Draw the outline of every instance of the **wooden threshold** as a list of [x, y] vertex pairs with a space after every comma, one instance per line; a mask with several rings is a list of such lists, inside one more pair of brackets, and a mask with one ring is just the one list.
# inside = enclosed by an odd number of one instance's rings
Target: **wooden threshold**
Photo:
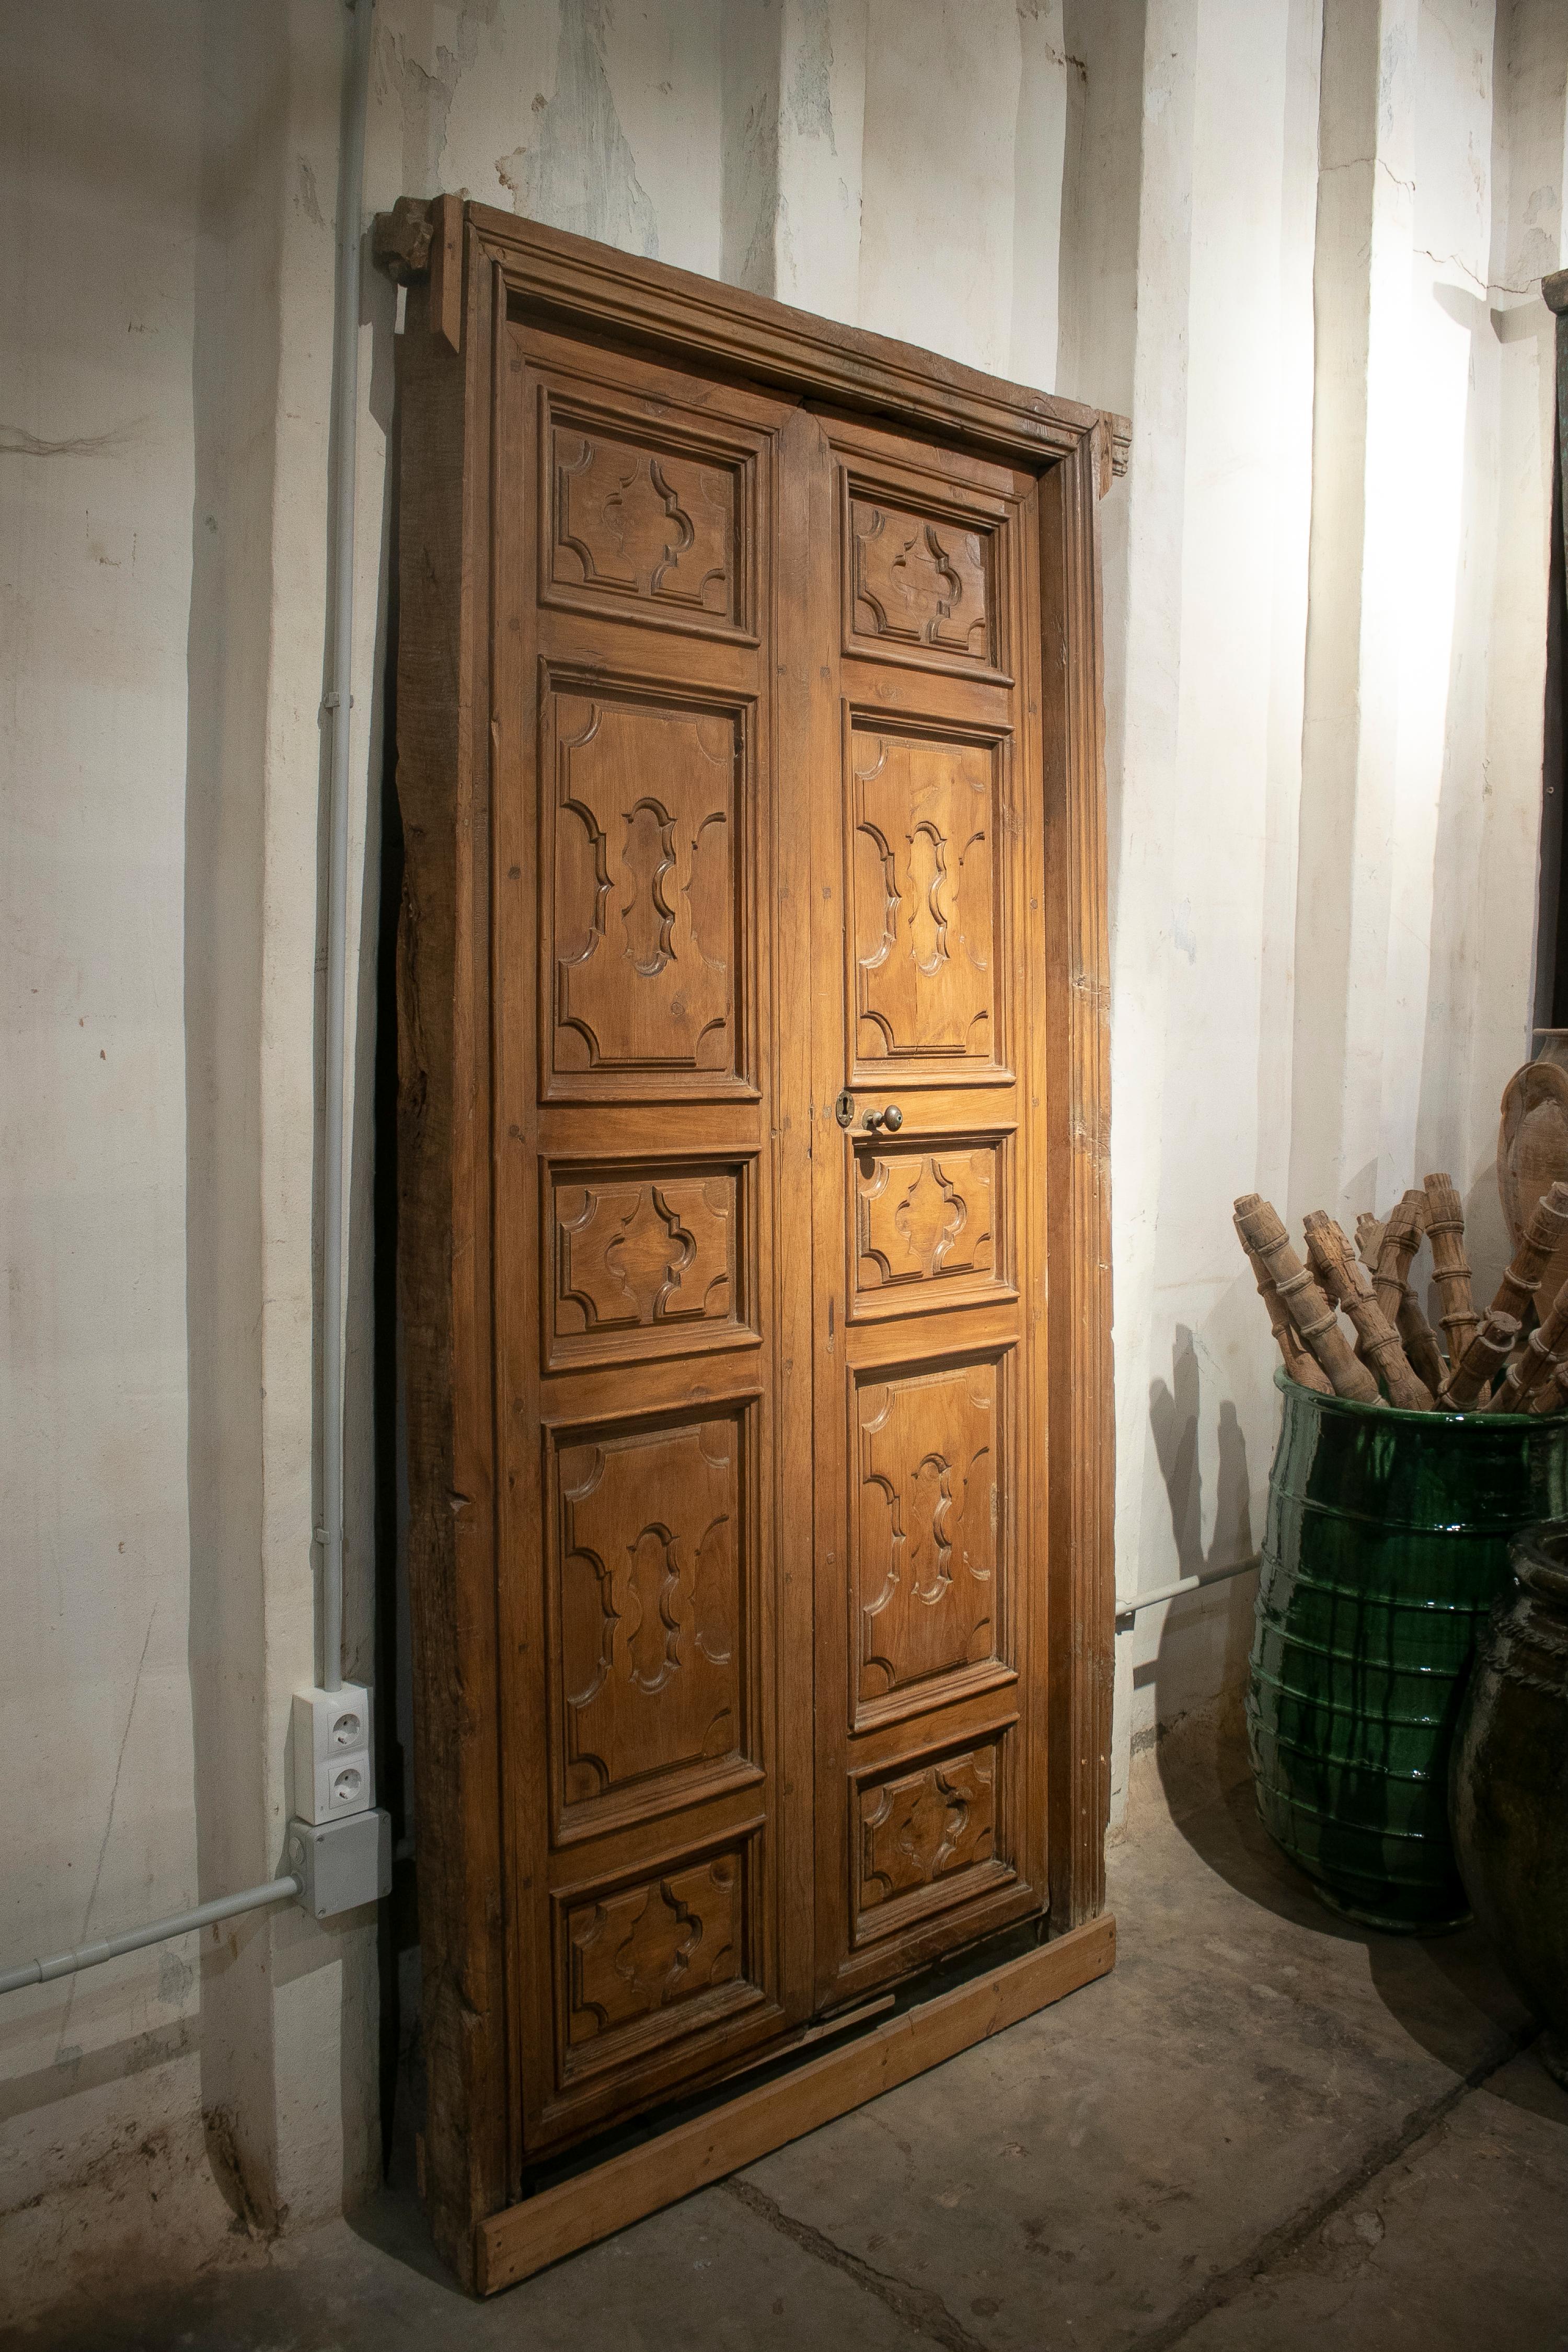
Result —
[[1106, 1913], [1027, 1954], [907, 2011], [849, 2045], [811, 2061], [592, 2169], [490, 2216], [476, 2228], [476, 2273], [479, 2293], [489, 2294], [678, 2200], [1010, 2026], [1110, 1970], [1115, 1954], [1115, 1917]]

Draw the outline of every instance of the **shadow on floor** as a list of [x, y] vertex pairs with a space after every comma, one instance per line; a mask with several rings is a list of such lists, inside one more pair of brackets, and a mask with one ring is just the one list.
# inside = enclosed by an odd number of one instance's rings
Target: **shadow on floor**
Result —
[[1463, 2077], [1529, 2043], [1538, 2029], [1510, 1984], [1495, 1949], [1476, 1926], [1432, 1937], [1382, 1933], [1337, 1916], [1318, 1899], [1310, 1880], [1270, 1840], [1257, 1810], [1238, 1692], [1233, 1703], [1200, 1718], [1188, 1718], [1157, 1744], [1153, 1759], [1173, 1824], [1200, 1858], [1236, 1891], [1299, 1928], [1366, 1949], [1372, 1983], [1393, 2018], [1429, 2053]]

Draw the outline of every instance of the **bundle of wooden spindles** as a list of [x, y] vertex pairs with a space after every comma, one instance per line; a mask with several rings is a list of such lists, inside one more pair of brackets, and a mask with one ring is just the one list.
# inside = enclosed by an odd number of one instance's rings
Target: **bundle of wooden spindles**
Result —
[[[1482, 1317], [1474, 1307], [1459, 1199], [1450, 1177], [1437, 1172], [1405, 1194], [1385, 1221], [1365, 1213], [1357, 1220], [1355, 1248], [1334, 1220], [1320, 1210], [1304, 1219], [1305, 1264], [1272, 1206], [1258, 1194], [1245, 1195], [1235, 1202], [1235, 1222], [1289, 1375], [1302, 1386], [1369, 1404], [1418, 1411], [1555, 1412], [1568, 1408], [1568, 1282], [1543, 1313], [1538, 1313], [1541, 1277], [1568, 1233], [1568, 1182], [1555, 1181], [1536, 1205], [1489, 1307]], [[1424, 1240], [1429, 1243], [1447, 1354], [1417, 1299], [1410, 1275]]]

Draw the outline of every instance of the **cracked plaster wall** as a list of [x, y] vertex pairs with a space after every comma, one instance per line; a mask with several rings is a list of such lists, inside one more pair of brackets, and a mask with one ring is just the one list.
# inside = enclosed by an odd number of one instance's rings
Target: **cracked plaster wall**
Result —
[[[1566, 25], [1554, 1], [1377, 0], [1371, 47], [1355, 0], [379, 0], [366, 203], [451, 188], [1132, 414], [1134, 466], [1104, 505], [1112, 901], [1120, 1578], [1124, 1590], [1244, 1556], [1257, 1542], [1276, 1410], [1259, 1310], [1234, 1261], [1228, 1200], [1256, 1182], [1285, 1208], [1353, 1211], [1445, 1159], [1481, 1203], [1499, 1086], [1526, 1046], [1538, 808], [1550, 340], [1538, 275], [1561, 261]], [[269, 1871], [286, 1802], [287, 1694], [311, 1672], [312, 1125], [325, 490], [341, 23], [328, 0], [236, 0], [221, 41], [189, 0], [154, 0], [131, 37], [107, 0], [66, 0], [8, 31], [5, 152], [27, 228], [6, 245], [7, 689], [9, 950], [17, 971], [3, 1167], [12, 1283], [1, 1742], [17, 1847], [0, 1907], [6, 1951], [61, 1944]], [[0, 2013], [0, 2206], [80, 2175], [131, 2118], [212, 2116], [259, 2213], [319, 2211], [371, 2177], [374, 1986], [367, 1930], [332, 1938], [281, 1920], [21, 1997]], [[1237, 1682], [1251, 1599], [1245, 1580], [1121, 1634], [1115, 1754]], [[393, 296], [369, 280], [363, 332], [357, 845], [375, 871], [375, 672], [384, 637]], [[350, 1633], [367, 1639], [369, 1108], [354, 1104]], [[1353, 975], [1326, 1043], [1320, 988]], [[356, 1034], [368, 1073], [374, 1006], [362, 992]]]

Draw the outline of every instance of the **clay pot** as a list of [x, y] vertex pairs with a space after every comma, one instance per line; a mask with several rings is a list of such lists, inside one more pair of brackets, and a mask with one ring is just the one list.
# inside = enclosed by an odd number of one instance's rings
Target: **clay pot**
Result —
[[1383, 1930], [1435, 1933], [1461, 1924], [1470, 1908], [1453, 1858], [1447, 1801], [1450, 1746], [1475, 1642], [1497, 1597], [1510, 1589], [1510, 1547], [1521, 1531], [1546, 1518], [1568, 1520], [1568, 1415], [1424, 1413], [1368, 1406], [1302, 1389], [1278, 1372], [1285, 1410], [1270, 1484], [1247, 1708], [1258, 1808], [1267, 1829], [1331, 1907]]
[[1450, 1759], [1450, 1810], [1457, 1860], [1475, 1915], [1494, 1940], [1516, 1988], [1547, 2029], [1541, 2050], [1550, 2071], [1568, 2088], [1568, 1522], [1524, 1530], [1512, 1548], [1513, 1588], [1498, 1601], [1480, 1640]]

